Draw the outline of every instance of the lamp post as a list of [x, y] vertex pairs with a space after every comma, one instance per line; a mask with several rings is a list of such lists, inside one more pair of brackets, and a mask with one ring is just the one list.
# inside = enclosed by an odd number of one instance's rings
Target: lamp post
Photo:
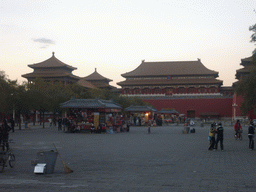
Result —
[[[15, 122], [15, 106], [13, 102], [13, 119]], [[13, 98], [14, 94], [15, 93], [11, 93], [11, 98]]]
[[235, 102], [232, 106], [234, 110], [234, 116], [233, 120], [235, 120], [236, 116], [236, 109], [238, 106]]

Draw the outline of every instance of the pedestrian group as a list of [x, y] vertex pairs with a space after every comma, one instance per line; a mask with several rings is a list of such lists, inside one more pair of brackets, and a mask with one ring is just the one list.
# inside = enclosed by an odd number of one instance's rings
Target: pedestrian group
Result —
[[[213, 123], [212, 123], [209, 131], [209, 135], [208, 137], [209, 143], [208, 150], [212, 150], [216, 151], [218, 148], [218, 143], [220, 143], [220, 148], [222, 152], [224, 149], [223, 143], [224, 137], [224, 129], [221, 122], [217, 123], [219, 124]], [[248, 129], [249, 147], [250, 151], [254, 149], [254, 139], [255, 129], [253, 121], [250, 121], [250, 123]], [[239, 120], [237, 120], [234, 126], [235, 134], [235, 139], [242, 139], [242, 127]], [[216, 138], [214, 137], [217, 136]]]

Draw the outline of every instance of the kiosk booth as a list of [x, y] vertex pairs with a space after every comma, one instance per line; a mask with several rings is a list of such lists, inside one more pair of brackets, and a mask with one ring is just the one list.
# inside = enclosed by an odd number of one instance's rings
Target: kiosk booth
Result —
[[163, 109], [159, 111], [158, 110], [157, 114], [161, 115], [161, 118], [164, 124], [168, 125], [176, 122], [176, 124], [179, 120], [178, 116], [179, 114], [179, 112], [174, 109]]
[[116, 125], [115, 118], [121, 111], [122, 106], [112, 101], [114, 100], [103, 100], [98, 98], [94, 99], [76, 99], [72, 97], [70, 100], [60, 104], [61, 109], [62, 108], [67, 108], [67, 110], [65, 114], [65, 117], [69, 120], [70, 124], [68, 127], [67, 133], [68, 132], [92, 131], [92, 127], [96, 133], [102, 126], [112, 126]]
[[136, 125], [140, 126], [143, 125], [147, 125], [149, 121], [150, 120], [154, 120], [154, 113], [158, 111], [154, 108], [150, 106], [135, 106], [131, 105], [130, 107], [124, 109], [127, 113], [128, 111], [131, 119], [129, 120], [133, 123], [131, 124], [136, 126]]

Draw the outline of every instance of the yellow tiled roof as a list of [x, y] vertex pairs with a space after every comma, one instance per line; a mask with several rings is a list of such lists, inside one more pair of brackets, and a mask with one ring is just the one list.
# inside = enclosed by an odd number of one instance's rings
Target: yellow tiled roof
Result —
[[54, 68], [63, 67], [68, 68], [72, 70], [78, 69], [76, 68], [66, 64], [59, 60], [54, 56], [54, 51], [52, 57], [44, 61], [34, 64], [28, 65], [30, 67], [34, 69], [35, 68]]
[[201, 62], [202, 61], [198, 60], [196, 61], [175, 61], [155, 62], [144, 62], [144, 61], [134, 70], [133, 71], [122, 74], [122, 76], [126, 78], [129, 77], [134, 77], [145, 76], [143, 77], [150, 76], [166, 76], [170, 75], [172, 76], [193, 75], [213, 75], [218, 78], [218, 72], [211, 70], [207, 69]]

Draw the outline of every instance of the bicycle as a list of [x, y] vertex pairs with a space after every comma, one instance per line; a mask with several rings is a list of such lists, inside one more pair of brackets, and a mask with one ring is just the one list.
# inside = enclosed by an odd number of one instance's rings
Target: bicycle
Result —
[[237, 134], [236, 132], [234, 136], [236, 140], [238, 139], [242, 140], [242, 133], [243, 131], [241, 129], [237, 131]]
[[0, 154], [0, 173], [3, 172], [5, 167], [7, 167], [8, 164], [12, 169], [15, 165], [15, 156], [12, 152], [8, 151], [1, 151]]

